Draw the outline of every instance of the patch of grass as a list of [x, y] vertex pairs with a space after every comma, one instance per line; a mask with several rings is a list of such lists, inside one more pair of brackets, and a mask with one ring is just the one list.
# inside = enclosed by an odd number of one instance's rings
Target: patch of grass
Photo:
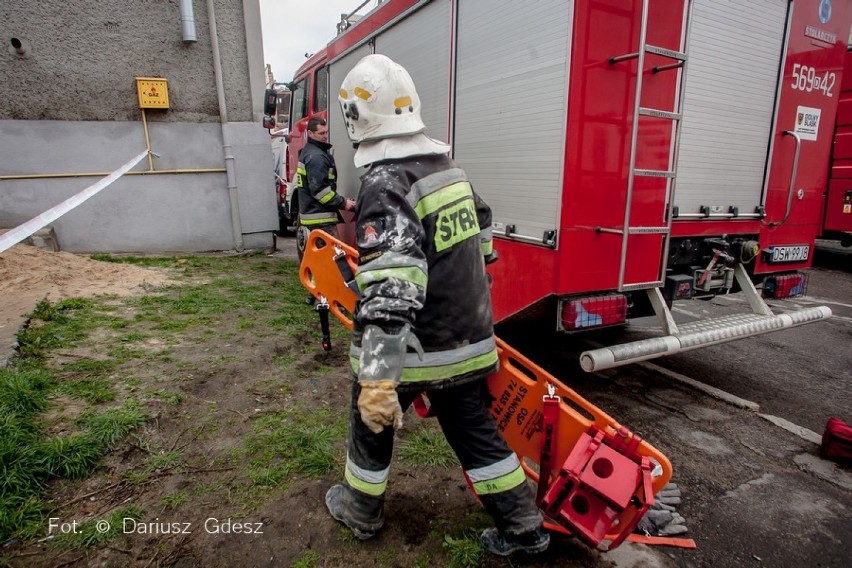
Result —
[[205, 268], [209, 267], [219, 259], [188, 255], [176, 257], [153, 257], [131, 256], [119, 256], [107, 254], [97, 253], [89, 256], [94, 260], [106, 262], [130, 264], [148, 267], [177, 268]]
[[90, 299], [64, 299], [54, 304], [42, 299], [30, 315], [29, 323], [16, 334], [19, 345], [17, 359], [22, 361], [39, 362], [44, 359], [48, 350], [74, 345], [86, 337], [89, 331], [115, 319], [95, 310], [95, 304]]
[[187, 493], [182, 491], [172, 492], [165, 495], [162, 499], [163, 509], [167, 509], [174, 510], [189, 501], [189, 497]]
[[360, 542], [360, 538], [359, 540], [350, 529], [342, 525], [338, 525], [338, 537], [340, 541], [349, 544], [356, 544]]
[[133, 331], [135, 332], [129, 332], [119, 337], [118, 341], [127, 343], [143, 341], [147, 339], [149, 336], [143, 333]]
[[19, 372], [12, 370], [0, 368], [0, 409], [3, 415], [8, 417], [15, 416], [25, 417], [37, 412], [43, 411], [47, 405], [47, 397], [55, 381], [50, 374], [42, 370], [34, 370]]
[[38, 417], [47, 407], [48, 398], [57, 390], [57, 382], [47, 370], [0, 369], [0, 480], [0, 541], [15, 535], [26, 539], [42, 532], [44, 525], [44, 506], [42, 496], [52, 478], [80, 479], [95, 467], [101, 457], [122, 437], [146, 417], [137, 407], [126, 405], [97, 414], [90, 410], [83, 413], [77, 425], [82, 431], [63, 436], [45, 437]]
[[150, 319], [157, 322], [152, 328], [153, 330], [171, 332], [183, 332], [194, 327], [198, 327], [208, 325], [213, 321], [209, 318], [199, 317], [190, 317], [177, 319], [173, 319], [168, 317], [151, 317]]
[[151, 395], [171, 405], [178, 405], [182, 401], [183, 397], [181, 393], [172, 391], [164, 390], [159, 390], [151, 393]]
[[449, 557], [448, 568], [477, 568], [483, 565], [486, 551], [477, 536], [469, 535], [458, 538], [454, 538], [447, 534], [444, 538], [443, 547]]
[[116, 398], [116, 393], [112, 391], [110, 383], [103, 379], [87, 378], [62, 381], [58, 387], [56, 392], [80, 400], [93, 404], [98, 404], [111, 401]]
[[385, 566], [391, 564], [396, 557], [397, 553], [395, 549], [389, 547], [385, 547], [376, 553], [375, 557], [375, 561], [376, 565], [381, 566]]
[[294, 387], [290, 382], [280, 376], [276, 376], [274, 377], [266, 377], [258, 380], [257, 384], [259, 392], [271, 397], [286, 397], [294, 392]]
[[312, 330], [316, 328], [318, 332], [318, 318], [314, 311], [303, 305], [287, 310], [280, 316], [266, 320], [267, 324], [274, 329], [296, 332]]
[[115, 359], [116, 364], [122, 364], [135, 359], [141, 359], [146, 357], [150, 354], [146, 350], [124, 346], [121, 346], [108, 351], [109, 356]]
[[298, 361], [298, 357], [295, 355], [290, 354], [290, 355], [279, 356], [275, 357], [274, 362], [275, 366], [282, 371], [289, 371], [294, 363]]
[[73, 373], [91, 376], [97, 376], [107, 374], [111, 372], [115, 369], [117, 362], [113, 360], [102, 360], [85, 358], [63, 364], [59, 371], [63, 373]]
[[313, 568], [320, 559], [320, 555], [317, 551], [308, 550], [303, 552], [301, 556], [292, 564], [292, 568]]
[[157, 470], [164, 471], [171, 470], [179, 466], [181, 463], [182, 454], [178, 451], [173, 450], [168, 452], [161, 452], [152, 454], [149, 459], [148, 468], [155, 471]]
[[199, 482], [192, 486], [192, 490], [191, 491], [193, 495], [202, 496], [208, 495], [214, 493], [222, 488], [222, 483], [218, 481], [214, 482]]
[[147, 482], [151, 479], [151, 475], [175, 469], [179, 469], [182, 465], [182, 454], [178, 451], [173, 450], [168, 452], [162, 451], [150, 454], [147, 464], [143, 467], [127, 471], [123, 475], [123, 479], [133, 485], [139, 485]]
[[81, 479], [92, 470], [100, 458], [108, 448], [98, 442], [96, 438], [86, 434], [74, 434], [66, 436], [50, 438], [44, 441], [38, 446], [41, 455], [40, 464], [48, 475], [55, 477], [62, 477], [72, 479]]
[[239, 303], [256, 311], [266, 308], [275, 298], [270, 292], [269, 288], [265, 285], [259, 285], [254, 283], [250, 283], [246, 280], [241, 278], [221, 278], [214, 280], [211, 284], [215, 287], [230, 292]]
[[100, 444], [109, 449], [129, 432], [147, 419], [138, 402], [128, 399], [120, 406], [107, 409], [100, 413], [88, 408], [77, 420], [78, 425], [87, 429], [91, 437]]
[[304, 413], [300, 408], [288, 411], [269, 414], [259, 419], [246, 443], [246, 453], [250, 459], [248, 475], [254, 484], [265, 486], [279, 486], [298, 473], [315, 477], [329, 473], [338, 467], [339, 451], [334, 444], [344, 437], [346, 430], [346, 418], [333, 416], [327, 408]]
[[98, 360], [85, 358], [62, 365], [58, 371], [63, 380], [59, 381], [56, 392], [79, 400], [83, 400], [92, 404], [98, 404], [116, 399], [116, 393], [112, 391], [110, 382], [102, 378], [114, 371], [117, 363], [114, 359]]
[[231, 363], [232, 362], [237, 361], [237, 357], [233, 355], [222, 355], [215, 358], [211, 363], [212, 366], [222, 366], [227, 363]]
[[123, 329], [127, 328], [130, 324], [128, 320], [121, 318], [116, 318], [109, 322], [108, 327], [114, 330], [119, 329]]
[[425, 553], [417, 558], [413, 564], [413, 568], [428, 568], [433, 565], [431, 554]]
[[411, 465], [433, 467], [451, 467], [458, 464], [457, 458], [442, 433], [426, 427], [421, 427], [405, 437], [399, 445], [399, 454], [403, 462]]
[[[182, 402], [182, 394], [160, 389], [204, 375], [214, 365], [229, 366], [236, 361], [227, 351], [211, 352], [211, 356], [192, 362], [182, 361], [185, 346], [195, 347], [212, 337], [243, 339], [247, 329], [255, 337], [285, 334], [303, 338], [307, 332], [319, 338], [316, 313], [303, 304], [304, 295], [293, 262], [270, 261], [264, 258], [246, 263], [246, 256], [144, 258], [94, 255], [95, 260], [177, 269], [194, 278], [192, 285], [160, 287], [145, 297], [78, 299], [39, 303], [18, 336], [20, 351], [11, 368], [0, 370], [0, 543], [11, 537], [21, 541], [44, 534], [49, 506], [44, 502], [55, 479], [82, 479], [98, 467], [101, 459], [149, 416], [144, 400], [156, 397], [172, 405]], [[177, 508], [189, 501], [190, 495], [211, 493], [223, 501], [243, 493], [259, 504], [280, 493], [295, 475], [318, 476], [339, 468], [346, 425], [344, 418], [336, 419], [329, 413], [292, 410], [251, 420], [256, 429], [246, 437], [246, 445], [222, 456], [231, 467], [243, 469], [252, 482], [226, 485], [220, 480], [164, 496], [161, 505], [166, 508]], [[180, 452], [154, 452], [142, 467], [137, 467], [123, 477], [141, 483], [160, 472], [184, 466]], [[89, 526], [67, 544], [73, 547], [99, 546], [115, 537], [115, 533], [94, 533]], [[265, 383], [276, 397], [293, 392], [293, 387], [279, 378]], [[141, 519], [139, 507], [115, 512], [118, 528], [122, 517]], [[155, 336], [162, 344], [180, 346], [158, 352], [145, 342]], [[144, 431], [135, 443], [149, 452]], [[61, 402], [74, 412], [52, 412]], [[81, 352], [99, 354], [68, 362]], [[334, 324], [333, 333], [349, 334], [342, 326]], [[241, 279], [247, 266], [256, 276]], [[62, 436], [49, 436], [45, 428], [62, 432]], [[210, 415], [221, 411], [213, 403]], [[114, 400], [110, 408], [97, 407]], [[295, 359], [279, 364], [290, 367]], [[57, 349], [68, 350], [55, 357]], [[70, 351], [80, 345], [86, 350]]]

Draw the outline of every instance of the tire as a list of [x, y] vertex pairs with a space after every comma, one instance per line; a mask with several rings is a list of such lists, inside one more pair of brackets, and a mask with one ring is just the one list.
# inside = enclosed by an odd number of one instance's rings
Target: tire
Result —
[[307, 227], [303, 226], [297, 218], [296, 225], [295, 236], [296, 242], [296, 246], [299, 262], [301, 262], [307, 243], [308, 238], [310, 231]]
[[293, 236], [296, 234], [297, 226], [297, 219], [295, 219], [291, 216], [285, 214], [279, 216], [279, 227], [278, 234], [285, 237], [289, 236]]

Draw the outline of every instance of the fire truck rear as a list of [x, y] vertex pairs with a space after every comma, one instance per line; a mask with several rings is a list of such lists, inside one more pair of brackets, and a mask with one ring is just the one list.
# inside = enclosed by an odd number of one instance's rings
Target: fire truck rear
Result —
[[834, 133], [834, 142], [826, 198], [822, 238], [840, 241], [844, 247], [852, 247], [852, 51], [847, 51], [845, 58], [843, 81], [842, 81]]
[[[294, 77], [289, 151], [296, 154], [304, 144], [306, 119], [318, 114], [327, 118], [338, 169], [338, 192], [355, 198], [359, 176], [335, 97], [344, 76], [365, 54], [382, 52], [405, 66], [417, 83], [429, 136], [449, 141], [455, 159], [493, 211], [495, 244], [501, 260], [490, 267], [495, 318], [501, 321], [547, 311], [557, 329], [574, 332], [625, 323], [630, 318], [656, 314], [663, 332], [653, 338], [587, 351], [580, 356], [583, 369], [593, 371], [825, 319], [832, 314], [826, 306], [775, 314], [763, 299], [804, 295], [816, 238], [821, 232], [829, 160], [852, 12], [849, 2], [818, 0], [740, 2], [648, 0], [544, 0], [519, 6], [510, 0], [388, 0], [351, 25], [344, 18], [338, 36], [306, 62]], [[735, 291], [744, 293], [752, 312], [710, 321], [676, 323], [670, 309], [673, 302]]]

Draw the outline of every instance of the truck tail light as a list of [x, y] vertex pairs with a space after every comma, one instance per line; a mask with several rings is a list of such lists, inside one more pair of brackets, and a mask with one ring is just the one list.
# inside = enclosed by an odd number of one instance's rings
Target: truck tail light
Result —
[[776, 275], [770, 276], [764, 279], [763, 288], [763, 297], [778, 299], [801, 296], [806, 293], [807, 285], [807, 279], [805, 273], [790, 273], [788, 274]]
[[619, 324], [626, 322], [627, 316], [627, 297], [622, 294], [610, 294], [602, 296], [593, 296], [565, 299], [560, 301], [560, 317], [563, 330], [568, 331], [601, 327]]

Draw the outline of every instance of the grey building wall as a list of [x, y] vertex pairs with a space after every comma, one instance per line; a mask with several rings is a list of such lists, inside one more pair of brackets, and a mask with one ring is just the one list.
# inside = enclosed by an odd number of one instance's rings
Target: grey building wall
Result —
[[[135, 77], [162, 77], [168, 79], [170, 109], [145, 111], [154, 167], [144, 159], [127, 175], [52, 224], [62, 250], [115, 252], [126, 251], [191, 251], [270, 247], [277, 222], [270, 141], [260, 122], [264, 83], [258, 0], [193, 0], [197, 43], [183, 43], [178, 0], [4, 0], [0, 5], [0, 171], [0, 227], [15, 227], [100, 179], [97, 175], [111, 172], [146, 148], [146, 138], [137, 98]], [[212, 2], [217, 32], [227, 124], [221, 124], [207, 2]], [[229, 183], [225, 170], [228, 161], [233, 164], [233, 183]], [[11, 39], [18, 38], [25, 53], [15, 51]], [[232, 212], [232, 196], [238, 205]]]

